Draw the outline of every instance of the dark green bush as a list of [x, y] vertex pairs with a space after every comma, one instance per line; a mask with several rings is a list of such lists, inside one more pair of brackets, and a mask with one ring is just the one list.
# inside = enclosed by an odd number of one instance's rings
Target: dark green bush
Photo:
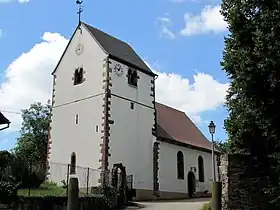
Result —
[[15, 206], [15, 205], [17, 202], [18, 196], [17, 198], [17, 193], [18, 185], [12, 182], [0, 181], [0, 201], [4, 204], [6, 204], [11, 207]]
[[203, 205], [202, 209], [200, 210], [211, 210], [211, 202], [208, 203]]
[[[28, 205], [28, 209], [32, 210], [35, 209], [46, 210], [55, 209], [55, 206], [65, 208], [67, 204], [67, 197], [65, 196], [57, 197], [59, 196], [49, 196], [35, 197], [31, 196], [29, 197], [21, 196], [19, 200], [21, 202], [17, 203], [19, 204], [23, 203]], [[91, 209], [100, 210], [109, 209], [107, 204], [101, 196], [97, 196], [95, 197], [80, 197], [79, 200], [80, 206], [81, 204], [80, 209]]]
[[91, 193], [96, 195], [100, 195], [107, 204], [109, 207], [113, 207], [116, 203], [116, 201], [114, 200], [118, 194], [118, 190], [111, 185], [109, 184], [107, 184], [104, 186], [95, 187], [91, 189]]
[[11, 153], [10, 153], [7, 151], [0, 151], [0, 180], [4, 180], [8, 178], [6, 177], [10, 175], [8, 169], [9, 171], [9, 168], [12, 157]]
[[10, 164], [11, 164], [11, 172], [12, 176], [16, 179], [17, 182], [21, 182], [21, 184], [20, 188], [39, 188], [40, 186], [44, 181], [44, 179], [38, 177], [35, 172], [33, 172], [29, 164], [19, 158], [18, 158], [15, 156], [14, 156]]

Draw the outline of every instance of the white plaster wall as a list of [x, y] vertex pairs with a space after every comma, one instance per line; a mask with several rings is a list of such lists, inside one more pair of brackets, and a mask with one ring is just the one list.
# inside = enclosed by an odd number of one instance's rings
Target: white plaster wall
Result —
[[[102, 89], [103, 81], [102, 73], [103, 71], [103, 61], [106, 57], [106, 55], [84, 27], [82, 25], [82, 34], [77, 30], [70, 44], [55, 73], [56, 78], [54, 88], [54, 101], [52, 113], [52, 120], [50, 133], [51, 137], [50, 170], [50, 178], [59, 183], [63, 180], [66, 180], [67, 168], [67, 164], [70, 163], [70, 157], [72, 152], [76, 152], [77, 166], [84, 168], [77, 168], [77, 173], [81, 187], [86, 184], [87, 168], [90, 167], [90, 174], [92, 185], [97, 183], [99, 174], [97, 170], [100, 165], [99, 161], [100, 155], [101, 132], [102, 116], [102, 108], [104, 93]], [[83, 66], [86, 80], [81, 84], [77, 85], [73, 85], [73, 78], [75, 67]], [[78, 44], [84, 44], [84, 53], [78, 57], [75, 53], [75, 49]], [[79, 122], [77, 125], [75, 121], [76, 115], [78, 113]], [[96, 133], [96, 126], [98, 126], [98, 130]]]
[[111, 115], [111, 119], [115, 121], [113, 126], [111, 124], [110, 137], [110, 144], [109, 142], [111, 156], [109, 160], [111, 168], [114, 163], [123, 163], [127, 170], [128, 175], [133, 175], [133, 187], [136, 189], [152, 189], [153, 169], [152, 155], [153, 153], [153, 138], [152, 134], [153, 120], [153, 109], [145, 107], [135, 103], [134, 110], [130, 109], [130, 101], [124, 100], [116, 97], [112, 97]]
[[[138, 80], [138, 87], [136, 88], [132, 87], [128, 85], [128, 81], [127, 74], [129, 67], [123, 64], [110, 59], [111, 63], [110, 66], [112, 69], [112, 81], [113, 85], [111, 89], [113, 94], [119, 95], [123, 97], [128, 99], [133, 100], [151, 107], [153, 107], [153, 103], [152, 103], [154, 98], [149, 95], [153, 92], [151, 92], [151, 88], [152, 86], [151, 81], [153, 77], [144, 73], [137, 71], [138, 76], [140, 77]], [[114, 67], [116, 63], [118, 63], [122, 66], [123, 70], [123, 75], [121, 76], [117, 76], [114, 71]]]
[[[66, 106], [56, 107], [53, 110], [51, 137], [52, 142], [51, 147], [50, 162], [51, 166], [50, 171], [52, 181], [60, 182], [62, 179], [66, 180], [67, 168], [67, 164], [70, 163], [70, 159], [72, 152], [76, 152], [77, 176], [79, 177], [80, 185], [81, 186], [86, 183], [87, 171], [89, 166], [90, 176], [96, 177], [96, 184], [98, 179], [98, 168], [100, 165], [99, 161], [100, 155], [101, 131], [101, 119], [103, 114], [101, 108], [103, 101], [102, 95], [94, 98], [70, 104]], [[76, 125], [75, 117], [77, 113], [79, 117], [79, 121]], [[98, 126], [98, 131], [96, 130], [96, 126]], [[96, 111], [89, 111], [94, 110]]]
[[[116, 75], [114, 70], [111, 75], [112, 81], [111, 93], [131, 100], [128, 100], [112, 95], [111, 102], [110, 119], [114, 120], [114, 124], [110, 126], [110, 142], [109, 142], [111, 157], [109, 158], [110, 168], [115, 163], [123, 163], [126, 168], [128, 175], [133, 175], [133, 187], [136, 189], [148, 189], [152, 190], [153, 186], [153, 164], [152, 160], [153, 148], [153, 139], [152, 130], [154, 123], [154, 116], [153, 97], [149, 95], [152, 93], [151, 89], [152, 85], [151, 83], [152, 77], [139, 72], [137, 73], [140, 77], [137, 89], [128, 85], [126, 76], [127, 72], [127, 67], [124, 66], [124, 74], [120, 77]], [[131, 101], [134, 101], [134, 109], [130, 108]], [[113, 68], [115, 62], [111, 60], [111, 68]], [[139, 102], [145, 105], [138, 104]]]
[[[163, 142], [158, 142], [160, 143], [159, 168], [159, 175], [160, 191], [179, 192], [184, 193], [188, 193], [187, 177], [191, 167], [196, 167], [195, 177], [198, 182], [198, 156], [201, 155], [204, 161], [204, 170], [205, 182], [201, 182], [197, 183], [196, 192], [202, 192], [207, 189], [210, 193], [212, 190], [212, 158], [211, 153], [204, 152], [183, 147]], [[182, 151], [184, 155], [184, 169], [185, 173], [184, 180], [177, 179], [177, 151]], [[217, 173], [217, 166], [216, 168], [216, 175]]]
[[[55, 88], [55, 106], [59, 106], [65, 104], [73, 102], [73, 101], [83, 99], [97, 95], [103, 92], [102, 88], [103, 84], [103, 79], [102, 75], [103, 71], [103, 61], [107, 56], [99, 46], [91, 35], [82, 24], [82, 34], [77, 30], [70, 44], [55, 73], [56, 77]], [[73, 85], [73, 78], [75, 69], [81, 66], [84, 68], [86, 81], [79, 85]], [[78, 44], [84, 44], [84, 52], [80, 56], [76, 56], [75, 49]]]

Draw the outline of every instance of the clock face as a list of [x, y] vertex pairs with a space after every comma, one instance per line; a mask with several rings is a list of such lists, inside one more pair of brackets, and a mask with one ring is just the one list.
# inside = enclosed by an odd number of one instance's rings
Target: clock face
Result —
[[75, 51], [77, 55], [81, 55], [82, 54], [84, 50], [84, 46], [82, 44], [78, 44], [75, 50]]
[[117, 63], [114, 68], [115, 73], [119, 76], [121, 76], [123, 73], [123, 69], [121, 65]]

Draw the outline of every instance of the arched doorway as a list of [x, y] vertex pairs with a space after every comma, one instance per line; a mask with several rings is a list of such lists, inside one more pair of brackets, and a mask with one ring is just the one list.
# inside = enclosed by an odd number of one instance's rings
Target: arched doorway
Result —
[[196, 185], [195, 180], [195, 174], [191, 171], [189, 171], [188, 174], [188, 194], [190, 198], [192, 198], [194, 194]]
[[126, 173], [126, 169], [121, 163], [119, 164], [115, 164], [113, 165], [112, 174], [112, 178], [111, 182], [113, 187], [116, 189], [118, 189], [117, 203], [117, 207], [122, 207], [122, 206], [127, 204], [127, 186]]

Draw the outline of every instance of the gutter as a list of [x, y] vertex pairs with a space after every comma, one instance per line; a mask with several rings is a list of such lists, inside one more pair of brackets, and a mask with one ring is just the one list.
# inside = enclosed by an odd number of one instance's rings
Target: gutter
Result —
[[0, 128], [0, 131], [4, 130], [10, 127], [10, 122], [9, 122], [6, 127]]

